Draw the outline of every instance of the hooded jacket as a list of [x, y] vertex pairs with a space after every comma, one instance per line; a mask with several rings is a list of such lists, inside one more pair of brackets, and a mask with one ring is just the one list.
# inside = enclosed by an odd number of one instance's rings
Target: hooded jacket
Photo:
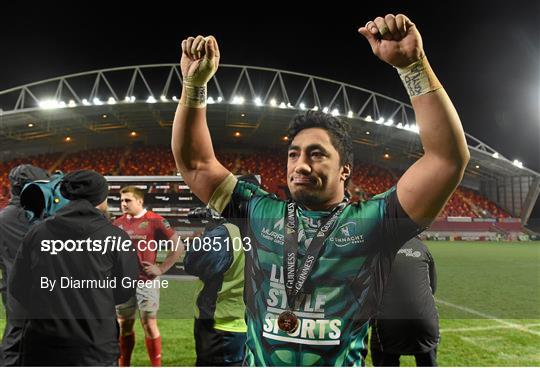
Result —
[[29, 222], [26, 216], [25, 211], [20, 204], [20, 194], [25, 184], [35, 180], [49, 179], [49, 175], [45, 170], [29, 165], [20, 165], [10, 171], [9, 177], [11, 189], [11, 198], [9, 203], [5, 208], [0, 211], [0, 256], [3, 269], [4, 281], [10, 275], [15, 257], [24, 237], [30, 228]]
[[[128, 251], [111, 250], [110, 243], [108, 249], [87, 248], [86, 242], [78, 251], [60, 251], [55, 254], [43, 247], [43, 241], [60, 240], [64, 242], [90, 239], [95, 246], [100, 240], [103, 245], [107, 237], [121, 241], [129, 240], [129, 236], [122, 230], [112, 225], [102, 213], [85, 200], [75, 200], [66, 205], [53, 216], [33, 227], [24, 239], [21, 250], [17, 255], [10, 284], [13, 296], [24, 306], [27, 312], [22, 344], [22, 365], [101, 365], [112, 364], [119, 357], [118, 338], [118, 326], [116, 320], [115, 305], [126, 302], [135, 293], [135, 289], [122, 287], [122, 279], [136, 280], [139, 272], [136, 254], [131, 247]], [[85, 280], [102, 283], [80, 287], [67, 281]], [[44, 285], [44, 280], [57, 281], [54, 287]], [[116, 280], [114, 286], [110, 280]]]
[[11, 191], [11, 199], [8, 205], [0, 211], [0, 267], [2, 271], [2, 281], [0, 284], [2, 295], [2, 299], [6, 308], [6, 324], [2, 341], [3, 359], [3, 365], [8, 366], [12, 366], [19, 365], [18, 360], [20, 347], [19, 345], [22, 333], [23, 321], [19, 319], [24, 313], [22, 306], [13, 299], [7, 291], [7, 285], [9, 280], [16, 255], [22, 243], [24, 237], [30, 228], [29, 222], [26, 216], [25, 211], [20, 204], [20, 193], [24, 185], [35, 180], [43, 180], [49, 178], [49, 174], [43, 169], [25, 164], [16, 167], [10, 171], [9, 176]]

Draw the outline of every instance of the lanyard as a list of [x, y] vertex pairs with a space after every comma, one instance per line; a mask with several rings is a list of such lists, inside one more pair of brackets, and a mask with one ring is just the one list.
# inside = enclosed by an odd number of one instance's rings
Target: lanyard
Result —
[[315, 263], [319, 257], [325, 241], [347, 204], [346, 201], [340, 202], [326, 218], [326, 220], [319, 226], [313, 239], [308, 248], [303, 262], [297, 270], [296, 265], [298, 249], [298, 218], [296, 214], [297, 206], [295, 202], [290, 201], [287, 205], [287, 210], [285, 216], [285, 255], [283, 261], [283, 266], [285, 274], [285, 289], [287, 297], [287, 302], [290, 310], [294, 310], [294, 301], [296, 297], [301, 291], [312, 270]]

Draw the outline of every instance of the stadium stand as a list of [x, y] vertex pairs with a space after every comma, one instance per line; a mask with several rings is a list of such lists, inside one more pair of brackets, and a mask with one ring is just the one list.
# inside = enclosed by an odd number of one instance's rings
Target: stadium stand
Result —
[[[68, 172], [79, 169], [93, 169], [105, 175], [176, 175], [174, 160], [168, 146], [146, 146], [136, 147], [128, 146], [120, 148], [107, 148], [81, 151], [70, 154], [57, 153], [34, 156], [24, 159], [20, 158], [0, 163], [1, 172], [0, 181], [0, 206], [4, 207], [9, 199], [9, 183], [8, 174], [10, 169], [23, 162], [29, 162], [36, 166], [40, 166], [52, 171], [57, 170]], [[236, 174], [257, 174], [261, 175], [263, 187], [269, 191], [285, 197], [286, 182], [284, 160], [275, 160], [275, 153], [267, 152], [259, 152], [255, 155], [228, 152], [217, 154], [220, 161], [232, 172]], [[512, 217], [495, 204], [471, 189], [460, 187], [454, 194], [441, 214], [440, 218], [458, 217], [502, 219]], [[349, 187], [354, 200], [368, 198], [378, 193], [384, 192], [396, 183], [398, 178], [393, 176], [391, 172], [380, 167], [365, 163], [356, 163], [353, 176]]]

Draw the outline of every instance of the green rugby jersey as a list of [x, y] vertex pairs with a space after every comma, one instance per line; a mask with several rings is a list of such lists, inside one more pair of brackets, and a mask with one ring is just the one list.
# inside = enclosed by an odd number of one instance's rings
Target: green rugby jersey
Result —
[[[326, 240], [324, 246], [302, 291], [296, 298], [294, 312], [299, 318], [299, 329], [289, 334], [278, 329], [277, 319], [280, 313], [288, 308], [284, 282], [283, 268], [285, 216], [287, 203], [265, 192], [255, 185], [239, 181], [231, 175], [219, 186], [208, 204], [229, 220], [238, 224], [244, 237], [249, 237], [252, 249], [245, 253], [245, 288], [246, 316], [248, 329], [246, 363], [253, 366], [304, 366], [311, 365], [334, 366], [361, 366], [365, 362], [362, 355], [365, 351], [364, 340], [368, 330], [368, 319], [373, 316], [381, 299], [383, 286], [388, 276], [394, 256], [403, 243], [422, 231], [405, 213], [398, 202], [395, 188], [364, 202], [353, 203], [346, 206]], [[330, 212], [310, 211], [299, 206], [297, 213], [299, 217], [298, 267], [301, 263], [320, 220]]]

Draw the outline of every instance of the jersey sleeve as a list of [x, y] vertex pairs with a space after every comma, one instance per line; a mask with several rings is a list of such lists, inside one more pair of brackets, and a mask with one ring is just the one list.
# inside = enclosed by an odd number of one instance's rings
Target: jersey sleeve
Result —
[[154, 220], [154, 224], [157, 236], [157, 238], [166, 240], [171, 238], [175, 233], [175, 231], [170, 224], [168, 220], [163, 217], [158, 215]]
[[202, 246], [197, 248], [193, 247], [187, 249], [184, 261], [186, 273], [198, 277], [204, 281], [225, 273], [232, 263], [234, 256], [232, 246], [225, 241], [230, 237], [225, 226], [221, 225], [203, 233], [201, 237], [201, 244], [204, 244], [205, 237], [211, 239], [210, 244], [210, 250], [205, 250]]
[[216, 190], [209, 201], [208, 206], [219, 213], [224, 217], [230, 220], [239, 219], [245, 219], [248, 215], [248, 205], [252, 198], [259, 196], [265, 196], [270, 194], [268, 193], [255, 184], [242, 181], [237, 179], [234, 175], [230, 174], [220, 185]]
[[382, 214], [381, 229], [383, 241], [383, 246], [393, 254], [395, 254], [402, 246], [407, 241], [425, 230], [414, 222], [403, 209], [398, 199], [396, 187], [395, 186], [386, 192], [376, 196], [372, 199], [382, 199], [381, 206]]

